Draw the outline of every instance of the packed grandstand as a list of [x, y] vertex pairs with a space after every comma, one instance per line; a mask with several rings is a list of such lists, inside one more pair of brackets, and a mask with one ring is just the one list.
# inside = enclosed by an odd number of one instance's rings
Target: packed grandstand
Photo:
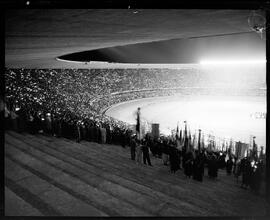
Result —
[[[207, 94], [216, 95], [220, 94], [233, 95], [241, 95], [266, 96], [265, 81], [264, 76], [258, 78], [258, 74], [250, 74], [242, 73], [246, 76], [241, 78], [241, 85], [238, 78], [223, 77], [220, 82], [214, 76], [218, 74], [205, 71], [200, 68], [191, 68], [189, 69], [112, 69], [61, 69], [56, 70], [42, 69], [6, 69], [5, 79], [6, 87], [6, 102], [28, 107], [36, 106], [51, 112], [59, 113], [68, 110], [80, 117], [93, 117], [100, 116], [103, 110], [114, 104], [129, 100], [141, 98], [172, 95], [179, 94]], [[255, 71], [252, 68], [248, 70], [251, 73]], [[256, 70], [258, 73], [258, 66]]]
[[[214, 67], [195, 67], [193, 66], [189, 68], [177, 69], [5, 69], [5, 76], [6, 92], [5, 101], [9, 110], [20, 108], [27, 112], [31, 111], [36, 112], [40, 111], [45, 112], [49, 112], [53, 115], [61, 118], [68, 115], [77, 120], [83, 120], [87, 118], [94, 121], [112, 123], [121, 127], [129, 126], [126, 123], [110, 118], [104, 114], [105, 110], [115, 104], [131, 100], [150, 97], [170, 96], [179, 94], [184, 95], [239, 95], [266, 96], [265, 71], [265, 67], [255, 66], [249, 66], [245, 69], [241, 68], [242, 73], [229, 73], [230, 69], [220, 73]], [[252, 74], [256, 71], [258, 74]]]

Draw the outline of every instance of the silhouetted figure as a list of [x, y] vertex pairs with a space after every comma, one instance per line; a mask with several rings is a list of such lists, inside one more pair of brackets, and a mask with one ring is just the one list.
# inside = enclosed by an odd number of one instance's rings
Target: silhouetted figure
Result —
[[35, 133], [34, 118], [33, 111], [31, 111], [28, 113], [27, 124], [27, 128], [29, 129], [27, 129], [29, 133], [33, 134]]
[[136, 161], [137, 163], [141, 163], [142, 161], [142, 146], [141, 141], [137, 139], [137, 144], [138, 142], [136, 153]]
[[174, 146], [170, 146], [169, 149], [169, 156], [170, 166], [170, 170], [173, 174], [174, 173], [178, 170], [179, 170], [180, 166], [180, 161], [178, 159], [178, 154], [177, 150]]
[[150, 159], [149, 153], [149, 149], [145, 141], [144, 141], [142, 145], [143, 159], [144, 164], [146, 164], [146, 160], [148, 164], [150, 166], [152, 166]]
[[211, 178], [216, 179], [218, 175], [218, 163], [216, 158], [214, 154], [213, 154], [211, 155], [210, 156], [210, 157], [208, 161], [208, 176]]
[[231, 156], [227, 161], [226, 163], [226, 167], [227, 175], [231, 175], [232, 171], [233, 163]]
[[184, 157], [185, 158], [184, 161], [184, 173], [189, 179], [192, 175], [193, 167], [193, 157], [192, 152], [187, 152]]
[[162, 147], [162, 156], [163, 164], [167, 166], [169, 161], [169, 147], [166, 141], [164, 141]]
[[47, 113], [45, 119], [45, 132], [48, 134], [52, 134], [52, 124], [51, 113]]
[[260, 162], [256, 162], [253, 168], [253, 171], [251, 177], [251, 182], [250, 186], [253, 191], [258, 194], [260, 191], [262, 179], [263, 169], [262, 163]]
[[245, 189], [246, 189], [250, 186], [252, 171], [251, 163], [249, 159], [248, 158], [244, 158], [242, 161], [241, 165], [242, 173], [242, 182], [241, 187]]
[[235, 172], [234, 174], [235, 176], [238, 184], [239, 177], [241, 174], [241, 160], [237, 159], [235, 163]]
[[81, 140], [81, 123], [79, 120], [76, 124], [76, 141], [79, 143]]
[[18, 116], [15, 112], [15, 109], [10, 111], [11, 126], [13, 130], [18, 131]]
[[131, 160], [135, 160], [136, 156], [136, 151], [137, 145], [135, 137], [136, 138], [135, 134], [134, 136], [132, 136], [130, 144], [131, 159]]
[[193, 163], [193, 179], [198, 181], [202, 181], [203, 180], [203, 176], [204, 164], [203, 157], [197, 150], [196, 155], [196, 156]]

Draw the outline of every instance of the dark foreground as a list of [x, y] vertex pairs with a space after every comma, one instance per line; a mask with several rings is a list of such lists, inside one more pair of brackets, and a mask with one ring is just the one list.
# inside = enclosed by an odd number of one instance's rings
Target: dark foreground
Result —
[[5, 216], [117, 216], [264, 216], [269, 207], [263, 197], [255, 195], [251, 191], [240, 188], [234, 177], [228, 175], [221, 169], [217, 180], [212, 180], [205, 176], [202, 183], [186, 178], [181, 170], [175, 174], [171, 174], [168, 167], [164, 166], [161, 159], [151, 158], [153, 167], [138, 164], [130, 160], [129, 148], [124, 149], [119, 146], [93, 143], [83, 141], [79, 144], [71, 140], [39, 135], [21, 134], [9, 131], [5, 136]]

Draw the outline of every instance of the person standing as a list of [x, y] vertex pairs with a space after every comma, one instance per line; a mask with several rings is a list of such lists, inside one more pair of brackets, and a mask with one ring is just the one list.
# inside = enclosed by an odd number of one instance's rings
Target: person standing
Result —
[[11, 128], [11, 122], [10, 115], [11, 113], [8, 108], [6, 103], [4, 101], [4, 117], [5, 125], [5, 129], [8, 130]]
[[255, 168], [254, 173], [254, 180], [252, 189], [253, 189], [255, 193], [259, 194], [260, 192], [262, 179], [263, 171], [263, 166], [262, 162], [259, 161], [255, 163], [254, 170]]
[[89, 139], [90, 142], [94, 141], [94, 126], [92, 121], [91, 120], [88, 126], [88, 130], [89, 134], [88, 133]]
[[27, 128], [29, 133], [33, 134], [35, 133], [34, 122], [33, 110], [30, 110], [28, 113]]
[[171, 173], [175, 173], [180, 167], [179, 164], [180, 166], [180, 161], [178, 159], [178, 153], [176, 148], [172, 145], [170, 145], [169, 148], [169, 155], [170, 167]]
[[218, 162], [216, 157], [213, 152], [210, 156], [210, 158], [208, 164], [208, 176], [211, 178], [216, 179], [218, 175]]
[[204, 165], [203, 161], [202, 154], [201, 154], [197, 151], [194, 153], [196, 154], [193, 165], [193, 178], [194, 180], [201, 181], [202, 183], [203, 177], [203, 173]]
[[241, 167], [242, 171], [242, 181], [241, 188], [247, 189], [250, 185], [250, 179], [252, 172], [251, 162], [250, 162], [249, 158], [244, 158], [242, 161]]
[[152, 166], [150, 159], [149, 153], [149, 149], [147, 144], [145, 140], [144, 140], [142, 145], [143, 157], [143, 161], [145, 165], [146, 163], [146, 159], [148, 164], [150, 166]]
[[136, 154], [136, 161], [139, 165], [142, 161], [142, 145], [140, 140], [137, 140], [138, 142]]
[[18, 131], [18, 118], [17, 120], [18, 116], [15, 112], [15, 107], [14, 109], [10, 111], [11, 126], [13, 130]]
[[59, 116], [57, 126], [57, 137], [62, 137], [63, 135], [63, 127], [64, 121], [63, 117]]
[[230, 156], [226, 163], [226, 167], [227, 175], [231, 175], [232, 172], [233, 162], [231, 157]]
[[101, 132], [101, 143], [104, 144], [106, 143], [106, 129], [105, 128], [101, 126], [100, 130]]
[[137, 139], [140, 140], [141, 140], [141, 114], [140, 107], [137, 108], [136, 117], [136, 127]]
[[106, 130], [106, 141], [109, 145], [110, 144], [112, 143], [111, 139], [112, 141], [111, 134], [111, 129], [109, 124], [108, 122], [105, 126]]
[[131, 160], [135, 160], [136, 156], [136, 151], [137, 145], [135, 137], [136, 139], [136, 135], [133, 135], [131, 139], [130, 145], [131, 155]]
[[163, 164], [167, 166], [169, 161], [169, 146], [168, 148], [167, 140], [163, 140], [162, 151], [162, 156]]
[[45, 120], [45, 130], [47, 134], [51, 135], [52, 133], [52, 124], [51, 113], [46, 113]]
[[193, 157], [192, 152], [187, 152], [185, 156], [184, 163], [184, 172], [186, 176], [186, 177], [190, 178], [192, 176], [193, 162]]
[[80, 130], [81, 126], [81, 123], [79, 119], [76, 124], [76, 141], [79, 143], [81, 140], [81, 128]]
[[235, 169], [235, 174], [234, 174], [236, 178], [237, 184], [239, 180], [239, 176], [241, 175], [241, 166], [240, 161], [242, 160], [238, 159], [236, 160]]

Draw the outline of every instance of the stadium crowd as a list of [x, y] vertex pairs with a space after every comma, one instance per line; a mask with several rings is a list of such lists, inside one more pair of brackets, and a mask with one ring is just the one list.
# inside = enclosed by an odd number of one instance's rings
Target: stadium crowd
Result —
[[[162, 158], [164, 165], [169, 165], [172, 173], [182, 169], [187, 177], [202, 181], [205, 174], [205, 167], [208, 167], [208, 176], [213, 179], [218, 178], [218, 170], [225, 168], [228, 175], [234, 174], [237, 180], [242, 175], [242, 188], [250, 187], [254, 191], [258, 193], [265, 174], [263, 160], [257, 156], [257, 152], [250, 151], [245, 157], [240, 158], [233, 154], [230, 147], [222, 151], [213, 151], [210, 146], [204, 146], [204, 142], [196, 140], [201, 144], [195, 144], [186, 130], [176, 136], [153, 138], [149, 134], [142, 138], [137, 137], [129, 125], [111, 118], [103, 114], [104, 110], [113, 104], [139, 98], [170, 95], [183, 92], [182, 88], [191, 87], [190, 91], [184, 90], [186, 92], [193, 92], [194, 85], [204, 88], [206, 84], [196, 69], [182, 70], [147, 70], [84, 70], [43, 70], [5, 69], [6, 96], [1, 98], [1, 109], [5, 116], [5, 128], [15, 130], [19, 132], [26, 131], [32, 134], [41, 133], [74, 139], [78, 142], [82, 140], [113, 144], [118, 144], [124, 147], [130, 145], [131, 159], [141, 163], [142, 158], [145, 164], [152, 166], [149, 153], [149, 149], [153, 156]], [[203, 91], [209, 92], [209, 88]]]

